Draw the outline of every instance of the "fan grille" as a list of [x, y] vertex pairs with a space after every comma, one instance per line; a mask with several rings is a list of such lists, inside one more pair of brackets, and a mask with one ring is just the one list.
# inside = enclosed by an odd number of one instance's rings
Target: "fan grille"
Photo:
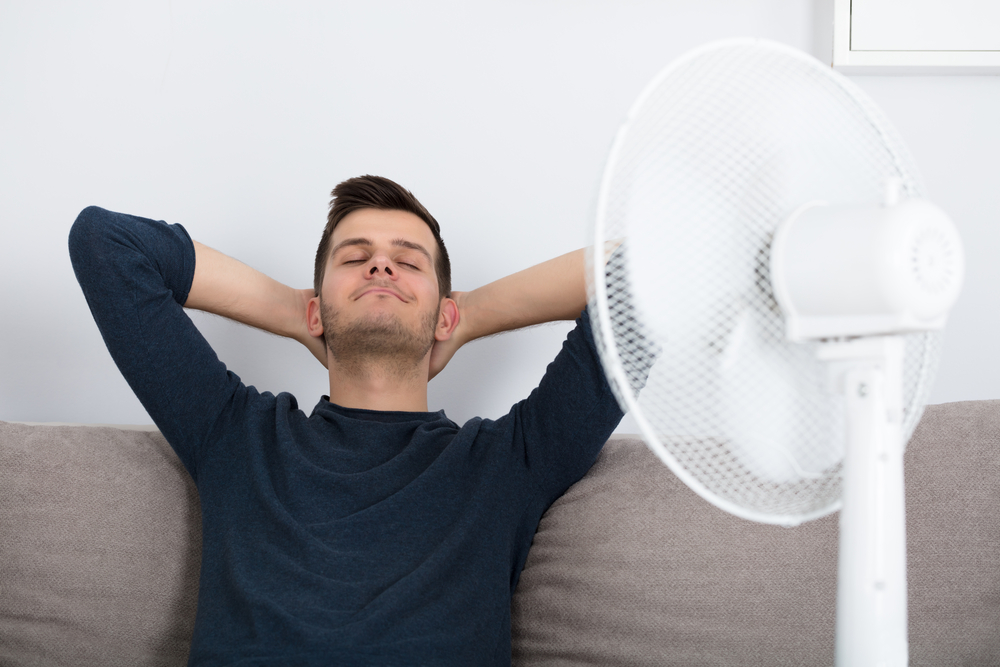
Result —
[[[620, 403], [635, 416], [650, 447], [689, 485], [717, 506], [747, 519], [791, 525], [832, 512], [839, 507], [845, 424], [842, 398], [831, 389], [826, 366], [815, 358], [815, 345], [787, 342], [782, 315], [772, 292], [769, 273], [769, 245], [777, 226], [802, 204], [819, 199], [837, 205], [881, 202], [887, 177], [899, 177], [908, 196], [920, 196], [917, 172], [905, 147], [872, 101], [848, 80], [794, 49], [761, 40], [736, 40], [704, 46], [668, 66], [643, 92], [620, 131], [605, 170], [597, 212], [595, 248], [605, 248], [598, 264], [591, 260], [590, 309], [605, 371]], [[921, 414], [939, 358], [940, 333], [907, 334], [904, 373], [904, 437], [908, 440]]]

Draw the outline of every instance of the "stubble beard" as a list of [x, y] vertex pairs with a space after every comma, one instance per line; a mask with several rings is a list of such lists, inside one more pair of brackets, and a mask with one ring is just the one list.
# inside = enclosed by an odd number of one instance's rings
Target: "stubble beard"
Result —
[[395, 377], [407, 377], [419, 373], [420, 363], [434, 344], [434, 337], [440, 306], [423, 314], [417, 330], [409, 329], [393, 315], [385, 312], [351, 322], [343, 322], [339, 312], [332, 305], [321, 301], [320, 306], [326, 344], [335, 360], [343, 371], [361, 376], [384, 375]]

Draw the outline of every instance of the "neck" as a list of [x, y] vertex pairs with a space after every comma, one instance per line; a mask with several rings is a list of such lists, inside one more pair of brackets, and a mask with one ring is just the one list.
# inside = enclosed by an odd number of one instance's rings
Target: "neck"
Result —
[[338, 363], [332, 355], [328, 355], [328, 362], [330, 382], [330, 402], [344, 407], [386, 411], [427, 412], [427, 387], [429, 371], [429, 353], [419, 364], [402, 367], [398, 365], [373, 362], [362, 364], [353, 363], [349, 364]]

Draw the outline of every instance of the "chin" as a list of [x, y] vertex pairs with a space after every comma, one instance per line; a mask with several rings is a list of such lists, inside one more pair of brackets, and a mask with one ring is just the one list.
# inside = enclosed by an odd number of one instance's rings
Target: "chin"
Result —
[[392, 358], [399, 362], [403, 360], [418, 361], [429, 351], [434, 342], [434, 334], [438, 312], [426, 312], [420, 322], [407, 325], [397, 313], [383, 308], [365, 312], [348, 322], [341, 311], [336, 311], [321, 304], [321, 312], [327, 345], [334, 357], [343, 362], [350, 360], [355, 363], [363, 359]]

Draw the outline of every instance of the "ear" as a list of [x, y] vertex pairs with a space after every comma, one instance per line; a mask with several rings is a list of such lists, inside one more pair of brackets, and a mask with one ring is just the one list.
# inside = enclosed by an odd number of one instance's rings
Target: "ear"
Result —
[[435, 340], [443, 342], [449, 340], [460, 322], [460, 312], [456, 301], [448, 297], [442, 297], [440, 304], [439, 313], [437, 325], [435, 331]]
[[306, 316], [307, 320], [307, 329], [310, 335], [317, 337], [324, 335], [324, 329], [322, 320], [322, 316], [319, 297], [314, 297], [307, 303], [307, 312]]

